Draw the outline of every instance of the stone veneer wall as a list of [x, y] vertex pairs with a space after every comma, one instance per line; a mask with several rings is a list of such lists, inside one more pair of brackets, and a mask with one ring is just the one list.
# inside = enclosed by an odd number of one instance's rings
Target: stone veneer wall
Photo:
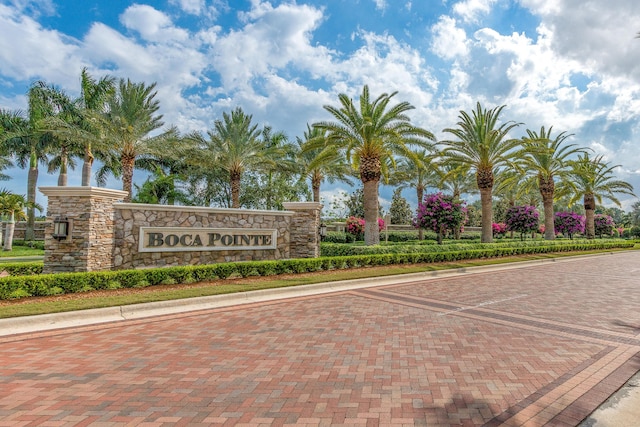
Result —
[[[313, 257], [319, 256], [319, 239], [318, 232], [321, 205], [317, 203], [301, 202], [284, 203], [286, 211], [269, 211], [121, 203], [127, 192], [94, 187], [40, 187], [40, 191], [48, 198], [48, 221], [45, 231], [44, 271], [48, 273], [63, 272], [77, 272], [201, 264], [221, 262]], [[243, 230], [276, 230], [275, 248], [252, 250], [248, 249], [230, 250], [204, 250], [196, 251], [184, 250], [149, 252], [140, 251], [140, 227], [205, 228]], [[59, 216], [68, 218], [70, 230], [69, 236], [63, 240], [53, 239], [53, 220]]]
[[[126, 192], [94, 187], [40, 187], [40, 191], [48, 198], [47, 216], [48, 221], [45, 230], [45, 240], [44, 273], [65, 272], [78, 272], [108, 270], [113, 269], [114, 231], [116, 227], [114, 220], [114, 202], [125, 199]], [[52, 237], [53, 229], [53, 219], [59, 216], [66, 217], [69, 221], [70, 233], [66, 240], [57, 240]]]
[[320, 217], [322, 205], [316, 202], [284, 202], [283, 207], [287, 210], [295, 212], [295, 215], [292, 220], [291, 231], [291, 258], [303, 258], [318, 257], [320, 254], [320, 237], [319, 235]]
[[[205, 264], [211, 263], [256, 260], [272, 260], [290, 257], [290, 236], [289, 229], [293, 213], [285, 211], [267, 211], [180, 206], [151, 205], [132, 203], [119, 203], [115, 205], [116, 214], [115, 219], [118, 226], [115, 238], [114, 267], [118, 269]], [[160, 252], [138, 252], [140, 227], [181, 227], [259, 229], [277, 229], [277, 249], [249, 250], [219, 250]]]

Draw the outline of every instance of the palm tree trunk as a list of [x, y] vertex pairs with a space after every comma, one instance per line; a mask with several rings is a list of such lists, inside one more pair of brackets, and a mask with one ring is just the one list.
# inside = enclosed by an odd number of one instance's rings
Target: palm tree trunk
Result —
[[[419, 204], [423, 202], [424, 192], [424, 186], [420, 185], [417, 185], [416, 188], [417, 197], [418, 201]], [[420, 241], [424, 240], [424, 231], [421, 227], [418, 230], [418, 238]]]
[[544, 214], [545, 214], [545, 227], [544, 240], [554, 240], [555, 238], [554, 212], [553, 194], [550, 195], [545, 193], [546, 194], [542, 194]]
[[490, 243], [493, 241], [492, 218], [492, 187], [487, 188], [480, 188], [481, 208], [481, 243]]
[[[38, 175], [38, 171], [37, 166], [31, 166], [28, 173], [28, 178], [27, 201], [29, 202], [29, 206], [27, 209], [27, 221], [25, 233], [25, 241], [33, 241], [35, 238], [34, 228], [35, 224], [35, 214], [36, 192], [36, 188]], [[13, 236], [13, 230], [12, 233]]]
[[232, 208], [240, 208], [239, 196], [240, 192], [240, 183], [241, 177], [240, 173], [236, 172], [230, 172], [230, 181], [232, 201]]
[[63, 155], [61, 159], [61, 164], [60, 171], [58, 179], [58, 186], [67, 186], [68, 182], [68, 175], [67, 170], [68, 166], [67, 164], [68, 162], [66, 157], [63, 153]]
[[123, 191], [128, 192], [124, 199], [125, 202], [130, 202], [132, 198], [132, 182], [134, 166], [135, 157], [124, 155], [121, 158], [122, 167], [123, 185]]
[[90, 186], [91, 181], [92, 165], [94, 158], [92, 154], [90, 145], [86, 145], [85, 150], [84, 161], [82, 171], [82, 179], [81, 186]]
[[365, 245], [376, 245], [380, 243], [379, 237], [378, 218], [378, 192], [379, 180], [370, 180], [368, 181], [363, 181], [364, 210], [365, 216], [365, 228], [364, 233]]
[[583, 200], [584, 200], [584, 204], [586, 220], [585, 229], [587, 238], [591, 239], [595, 238], [595, 199], [593, 194], [585, 194]]
[[318, 173], [314, 173], [312, 177], [312, 183], [313, 201], [315, 202], [319, 202], [320, 200], [320, 187], [322, 179], [322, 176]]
[[7, 221], [6, 233], [3, 250], [6, 251], [11, 251], [12, 249], [12, 243], [14, 234], [15, 226], [15, 219], [13, 211], [10, 215], [10, 218], [8, 222]]

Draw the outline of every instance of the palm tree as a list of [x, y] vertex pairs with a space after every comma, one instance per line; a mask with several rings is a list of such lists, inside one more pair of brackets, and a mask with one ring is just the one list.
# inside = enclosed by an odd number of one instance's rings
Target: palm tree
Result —
[[[397, 189], [411, 188], [415, 188], [418, 204], [422, 203], [426, 189], [430, 185], [435, 187], [438, 182], [438, 174], [437, 169], [433, 161], [433, 157], [427, 149], [412, 150], [408, 156], [401, 158], [398, 163], [397, 167], [389, 179], [389, 183], [396, 186]], [[418, 234], [419, 241], [424, 239], [424, 230], [419, 227]]]
[[207, 132], [208, 139], [197, 133], [193, 133], [190, 137], [198, 146], [197, 152], [191, 156], [193, 163], [204, 168], [220, 168], [227, 173], [231, 189], [232, 208], [240, 208], [240, 198], [241, 180], [243, 173], [247, 170], [265, 170], [275, 167], [277, 163], [275, 159], [282, 158], [283, 150], [279, 145], [271, 145], [261, 137], [261, 132], [256, 124], [252, 124], [252, 115], [245, 114], [242, 109], [238, 107], [230, 113], [223, 113], [223, 120], [215, 120], [213, 129]]
[[[298, 160], [303, 176], [310, 179], [313, 197], [313, 201], [320, 202], [320, 188], [322, 183], [326, 178], [331, 184], [337, 180], [350, 184], [352, 184], [350, 177], [352, 170], [350, 166], [335, 146], [326, 144], [326, 132], [318, 128], [307, 125], [307, 130], [303, 133], [303, 138], [297, 137], [297, 142], [300, 150], [298, 154]], [[318, 148], [312, 149], [305, 148], [312, 143], [318, 143], [318, 141], [323, 141]]]
[[84, 130], [88, 138], [83, 138], [84, 146], [84, 160], [83, 165], [81, 186], [89, 186], [91, 181], [92, 168], [94, 157], [92, 150], [92, 144], [94, 140], [100, 141], [99, 133], [99, 129], [92, 124], [92, 118], [105, 112], [106, 105], [106, 101], [115, 94], [115, 78], [110, 76], [104, 76], [97, 80], [90, 75], [86, 67], [81, 70], [81, 95], [76, 101], [81, 113], [76, 127]]
[[435, 169], [439, 176], [438, 188], [451, 194], [455, 200], [461, 199], [462, 194], [473, 194], [477, 193], [477, 186], [474, 178], [470, 173], [471, 167], [467, 164], [458, 164], [452, 161], [436, 162]]
[[[430, 144], [427, 140], [435, 140], [432, 133], [410, 124], [410, 119], [406, 112], [414, 108], [407, 102], [402, 102], [392, 106], [388, 105], [397, 92], [389, 94], [383, 93], [371, 103], [368, 85], [364, 85], [357, 108], [347, 94], [339, 94], [340, 107], [323, 106], [337, 121], [323, 121], [313, 125], [328, 134], [326, 144], [335, 146], [339, 150], [343, 150], [347, 159], [358, 172], [364, 188], [365, 244], [372, 245], [379, 243], [379, 232], [377, 220], [378, 212], [378, 191], [381, 177], [388, 177], [389, 167], [395, 165], [394, 156], [407, 156], [412, 145], [428, 148]], [[325, 141], [309, 145], [306, 149], [316, 149]]]
[[555, 240], [554, 221], [554, 211], [555, 179], [562, 180], [568, 178], [568, 167], [567, 162], [571, 156], [584, 152], [584, 149], [578, 147], [574, 144], [564, 145], [565, 140], [571, 136], [563, 132], [552, 138], [552, 126], [547, 131], [543, 125], [539, 133], [527, 129], [527, 136], [523, 138], [523, 148], [519, 154], [521, 167], [528, 173], [536, 177], [538, 189], [542, 198], [545, 220], [545, 231], [544, 236], [545, 240]]
[[27, 189], [27, 224], [25, 232], [25, 240], [34, 240], [35, 210], [37, 181], [39, 173], [39, 164], [48, 165], [47, 153], [54, 137], [51, 132], [43, 128], [43, 121], [55, 115], [57, 109], [44, 94], [42, 88], [47, 86], [42, 82], [36, 82], [30, 88], [28, 94], [28, 101], [29, 107], [25, 118], [20, 112], [13, 115], [6, 123], [10, 125], [3, 137], [7, 151], [11, 153], [15, 159], [18, 167], [23, 168], [28, 168]]
[[[19, 112], [2, 109], [0, 109], [0, 142], [2, 142], [0, 152], [0, 171], [14, 166], [10, 159], [11, 153], [3, 142], [5, 141], [5, 136], [9, 129], [15, 128], [15, 122], [22, 119]], [[11, 180], [10, 176], [0, 172], [0, 180], [2, 181]]]
[[7, 217], [7, 226], [3, 250], [8, 251], [12, 251], [12, 244], [16, 220], [23, 220], [27, 217], [24, 212], [25, 208], [33, 207], [34, 209], [43, 210], [38, 204], [28, 202], [23, 195], [16, 195], [4, 189], [0, 191], [0, 214]]
[[505, 105], [489, 110], [483, 109], [479, 101], [475, 111], [470, 115], [464, 111], [460, 111], [458, 127], [444, 129], [444, 132], [451, 134], [458, 139], [441, 141], [445, 148], [442, 154], [444, 158], [454, 162], [469, 165], [475, 172], [477, 186], [480, 192], [482, 216], [482, 227], [481, 242], [492, 242], [492, 193], [494, 181], [494, 169], [509, 163], [511, 155], [516, 147], [520, 144], [520, 140], [508, 138], [508, 133], [520, 124], [513, 122], [508, 122], [498, 125], [499, 116]]
[[154, 91], [156, 84], [134, 83], [129, 80], [120, 79], [115, 95], [108, 98], [106, 110], [103, 114], [95, 115], [104, 145], [109, 147], [109, 152], [104, 156], [112, 162], [118, 157], [122, 173], [123, 189], [127, 194], [125, 201], [131, 201], [133, 186], [133, 175], [136, 158], [156, 150], [159, 143], [166, 140], [167, 136], [166, 132], [153, 136], [148, 135], [163, 126], [162, 115], [157, 114], [159, 107], [159, 101], [155, 99], [158, 92]]
[[42, 132], [50, 132], [52, 136], [48, 148], [49, 154], [53, 156], [48, 161], [48, 172], [52, 173], [59, 170], [58, 186], [66, 186], [68, 181], [68, 168], [75, 169], [74, 157], [82, 154], [82, 147], [73, 136], [73, 133], [66, 130], [74, 126], [78, 112], [72, 100], [61, 90], [53, 86], [38, 82], [33, 89], [41, 103], [46, 106], [49, 114], [40, 121], [39, 127]]
[[582, 197], [586, 216], [586, 237], [591, 239], [595, 237], [595, 228], [594, 219], [596, 202], [601, 203], [603, 199], [607, 199], [615, 203], [616, 205], [621, 206], [620, 201], [616, 198], [615, 193], [625, 194], [634, 196], [632, 185], [624, 181], [614, 179], [614, 171], [619, 165], [612, 166], [607, 162], [604, 161], [601, 155], [591, 159], [588, 153], [583, 153], [575, 160], [569, 162], [571, 168], [569, 173], [571, 178], [567, 183], [574, 191], [573, 196], [569, 202], [570, 206]]

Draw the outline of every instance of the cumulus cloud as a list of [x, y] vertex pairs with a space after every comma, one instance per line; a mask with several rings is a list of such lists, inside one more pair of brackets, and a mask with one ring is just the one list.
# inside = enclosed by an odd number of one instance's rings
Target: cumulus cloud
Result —
[[134, 4], [126, 9], [120, 18], [121, 23], [127, 28], [135, 31], [139, 33], [143, 39], [152, 42], [184, 41], [189, 38], [186, 30], [175, 27], [167, 15], [147, 5]]
[[481, 15], [485, 15], [489, 13], [492, 7], [496, 2], [498, 0], [464, 0], [453, 5], [453, 12], [462, 18], [466, 22], [477, 22]]
[[469, 48], [465, 30], [457, 26], [454, 18], [447, 16], [441, 16], [438, 21], [431, 29], [433, 36], [431, 43], [431, 50], [437, 55], [444, 59], [449, 60], [459, 59], [464, 60], [467, 56], [469, 52]]

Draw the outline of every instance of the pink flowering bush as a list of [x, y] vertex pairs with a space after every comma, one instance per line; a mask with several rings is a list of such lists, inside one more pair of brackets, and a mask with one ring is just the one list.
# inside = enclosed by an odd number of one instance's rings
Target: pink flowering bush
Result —
[[[346, 221], [346, 232], [355, 236], [357, 241], [364, 237], [364, 233], [365, 221], [364, 219], [351, 216]], [[379, 231], [384, 230], [385, 226], [385, 221], [381, 218], [377, 219]]]
[[355, 236], [358, 237], [362, 236], [364, 233], [364, 227], [365, 223], [364, 219], [351, 216], [346, 221], [346, 232]]
[[443, 236], [449, 231], [455, 232], [461, 230], [466, 218], [466, 210], [464, 202], [455, 199], [451, 196], [438, 192], [439, 193], [425, 195], [423, 203], [419, 203], [414, 224], [415, 228], [421, 228], [433, 231], [437, 233], [438, 244], [441, 244]]
[[520, 233], [521, 240], [523, 240], [525, 233], [528, 233], [537, 231], [539, 227], [539, 214], [535, 206], [526, 205], [524, 206], [515, 206], [508, 209], [506, 213], [506, 225], [507, 231], [512, 231]]
[[603, 214], [597, 214], [594, 216], [595, 234], [600, 237], [605, 236], [610, 236], [613, 234], [613, 230], [615, 225], [613, 220], [611, 216]]
[[578, 233], [582, 234], [585, 230], [585, 217], [574, 212], [557, 212], [555, 215], [554, 222], [555, 232], [568, 235], [571, 240], [573, 235]]
[[493, 223], [492, 226], [493, 236], [496, 237], [503, 237], [506, 233], [507, 229], [505, 223]]

